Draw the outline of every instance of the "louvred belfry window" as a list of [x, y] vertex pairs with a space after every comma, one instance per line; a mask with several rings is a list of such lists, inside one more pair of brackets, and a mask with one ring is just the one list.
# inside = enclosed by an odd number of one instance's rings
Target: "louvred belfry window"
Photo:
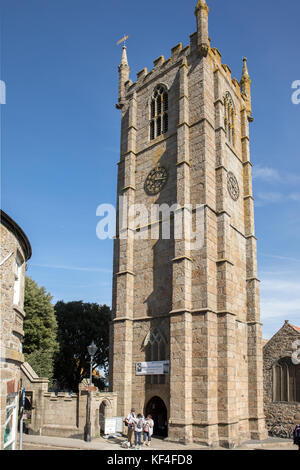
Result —
[[158, 85], [155, 89], [151, 101], [151, 109], [150, 114], [151, 118], [150, 123], [150, 140], [153, 140], [157, 137], [168, 132], [168, 93], [166, 87], [163, 85]]
[[[162, 361], [166, 359], [166, 342], [164, 337], [158, 329], [154, 329], [151, 333], [146, 348], [146, 362], [158, 361]], [[146, 377], [146, 384], [165, 384], [165, 375], [153, 375]]]
[[224, 124], [226, 136], [229, 142], [234, 146], [235, 144], [235, 108], [233, 100], [229, 92], [226, 92], [224, 96]]

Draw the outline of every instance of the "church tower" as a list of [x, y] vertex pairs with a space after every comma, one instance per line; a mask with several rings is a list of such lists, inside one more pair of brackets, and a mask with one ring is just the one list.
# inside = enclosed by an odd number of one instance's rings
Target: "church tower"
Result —
[[[113, 310], [110, 336], [110, 386], [118, 395], [118, 416], [126, 416], [132, 407], [139, 411], [152, 414], [155, 422], [154, 432], [183, 443], [194, 442], [232, 447], [247, 439], [261, 439], [266, 437], [263, 406], [262, 345], [262, 326], [260, 320], [259, 288], [252, 188], [252, 166], [250, 160], [249, 123], [253, 121], [251, 107], [251, 82], [245, 58], [240, 82], [231, 76], [230, 68], [221, 62], [221, 55], [217, 48], [211, 47], [208, 31], [209, 8], [205, 0], [198, 0], [195, 11], [198, 31], [190, 36], [190, 44], [183, 48], [181, 43], [172, 48], [171, 55], [166, 61], [162, 55], [156, 59], [152, 70], [141, 69], [134, 84], [129, 78], [130, 72], [125, 45], [119, 70], [119, 97], [117, 108], [121, 110], [121, 153], [118, 168], [118, 185], [117, 230], [114, 248]], [[169, 361], [169, 370], [140, 375], [136, 364]], [[191, 230], [184, 224], [180, 236], [175, 230], [178, 213], [185, 220], [192, 220], [193, 236], [200, 235], [201, 243], [191, 243]], [[153, 211], [156, 206], [172, 208], [169, 237], [164, 231], [165, 213]], [[139, 216], [133, 216], [132, 207], [139, 207]]]

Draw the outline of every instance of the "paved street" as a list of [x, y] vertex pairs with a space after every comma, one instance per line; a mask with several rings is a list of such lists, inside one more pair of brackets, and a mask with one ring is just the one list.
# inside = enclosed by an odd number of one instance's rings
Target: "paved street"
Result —
[[[114, 451], [127, 450], [122, 448], [122, 443], [126, 440], [123, 437], [110, 439], [98, 438], [89, 443], [79, 439], [39, 436], [23, 435], [23, 451], [30, 450], [30, 451], [37, 450], [107, 450]], [[287, 440], [272, 438], [270, 438], [265, 441], [255, 441], [247, 442], [235, 450], [297, 450], [297, 447], [293, 445], [292, 440]], [[173, 443], [163, 440], [154, 438], [150, 450], [165, 451], [172, 450], [176, 451], [199, 450], [211, 450], [206, 447], [195, 444], [191, 444], [187, 446], [181, 444]], [[222, 448], [217, 448], [214, 450], [225, 450]], [[142, 450], [147, 451], [147, 447]]]
[[36, 444], [28, 443], [27, 442], [23, 444], [23, 449], [21, 450], [28, 451], [33, 451], [37, 450], [40, 451], [59, 450], [69, 450], [67, 451], [74, 450], [80, 450], [80, 448], [76, 449], [75, 448], [63, 447], [57, 447], [53, 445], [47, 445], [35, 443]]

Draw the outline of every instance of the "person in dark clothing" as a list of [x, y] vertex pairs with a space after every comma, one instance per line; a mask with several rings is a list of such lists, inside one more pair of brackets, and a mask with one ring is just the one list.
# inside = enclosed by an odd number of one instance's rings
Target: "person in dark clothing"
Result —
[[295, 418], [295, 422], [296, 426], [293, 432], [293, 436], [294, 444], [297, 445], [298, 445], [298, 449], [300, 452], [300, 414], [297, 414]]

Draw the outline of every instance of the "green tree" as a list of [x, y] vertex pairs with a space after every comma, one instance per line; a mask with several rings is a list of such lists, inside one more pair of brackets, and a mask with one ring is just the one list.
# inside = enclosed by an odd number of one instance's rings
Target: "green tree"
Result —
[[54, 354], [58, 351], [57, 332], [57, 324], [51, 295], [47, 293], [44, 287], [39, 287], [38, 284], [29, 277], [26, 277], [25, 282], [24, 308], [26, 315], [24, 322], [24, 333], [23, 350], [25, 359], [31, 366], [39, 376], [48, 378], [51, 382], [53, 377], [54, 359]]
[[56, 356], [55, 367], [55, 377], [60, 387], [69, 390], [76, 392], [81, 381], [85, 378], [89, 378], [90, 368], [90, 357], [88, 353], [87, 347], [94, 341], [98, 349], [94, 358], [93, 367], [107, 369], [109, 344], [109, 324], [111, 317], [111, 312], [109, 307], [105, 305], [102, 306], [95, 303], [84, 303], [81, 301], [76, 301], [65, 303], [62, 300], [55, 305], [55, 309], [58, 326], [58, 338], [60, 349], [60, 353]]

